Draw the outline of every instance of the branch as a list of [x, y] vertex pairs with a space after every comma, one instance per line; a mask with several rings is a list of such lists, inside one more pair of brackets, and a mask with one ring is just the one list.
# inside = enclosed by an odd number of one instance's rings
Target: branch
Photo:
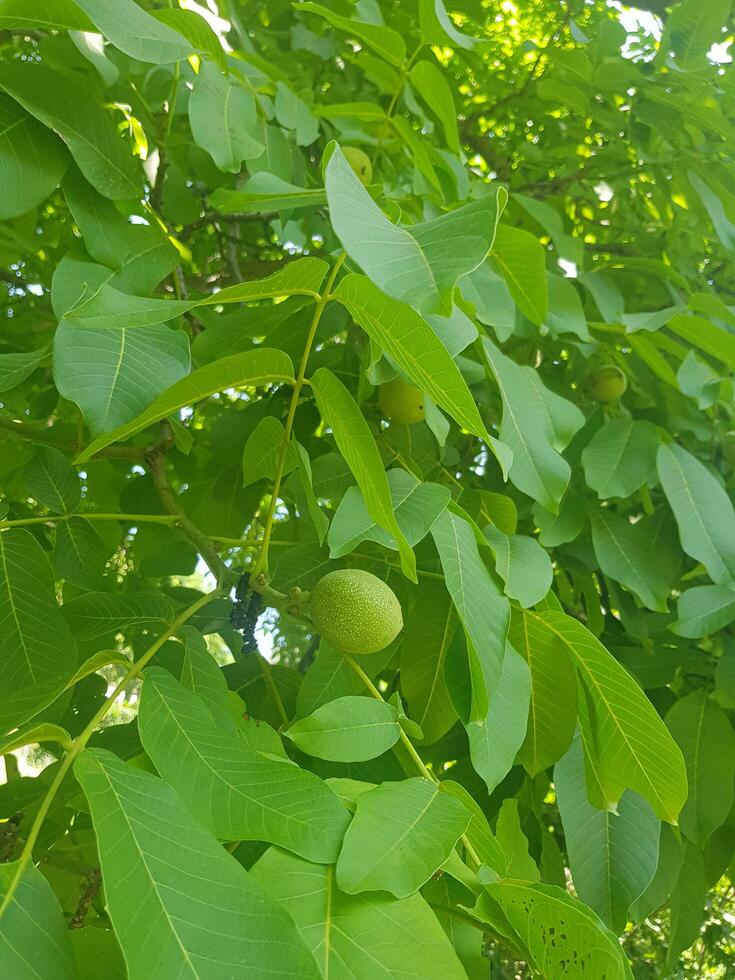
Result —
[[76, 910], [69, 924], [69, 928], [73, 929], [82, 927], [90, 906], [97, 894], [101, 885], [102, 879], [100, 867], [96, 867], [89, 873], [87, 886], [81, 897]]

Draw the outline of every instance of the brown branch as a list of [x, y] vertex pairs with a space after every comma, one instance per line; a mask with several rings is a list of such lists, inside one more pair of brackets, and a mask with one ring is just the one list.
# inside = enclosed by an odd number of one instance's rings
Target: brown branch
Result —
[[100, 888], [102, 880], [101, 871], [98, 866], [89, 873], [87, 886], [79, 901], [77, 908], [69, 924], [69, 929], [81, 928], [83, 924], [89, 909]]

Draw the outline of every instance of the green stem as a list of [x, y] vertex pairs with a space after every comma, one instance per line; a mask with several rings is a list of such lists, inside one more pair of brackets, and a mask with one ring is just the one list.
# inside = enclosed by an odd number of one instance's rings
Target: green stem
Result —
[[[407, 734], [400, 728], [400, 740], [423, 777], [439, 785], [440, 781], [434, 773], [427, 768]], [[381, 701], [385, 701], [381, 693], [364, 670], [360, 666], [352, 656], [342, 652], [342, 655], [373, 697]], [[475, 871], [481, 864], [479, 857], [464, 833], [460, 839], [470, 860], [475, 864]]]
[[317, 303], [309, 330], [292, 393], [275, 475], [271, 498], [264, 525], [264, 532], [258, 557], [254, 565], [252, 574], [253, 578], [261, 574], [266, 574], [268, 569], [268, 555], [276, 508], [284, 472], [288, 446], [291, 438], [297, 405], [305, 382], [305, 375], [309, 357], [323, 312], [331, 298], [331, 290], [339, 270], [346, 257], [344, 251], [337, 260], [331, 272], [325, 288]]
[[58, 791], [75, 760], [86, 746], [89, 739], [119, 696], [138, 675], [163, 645], [200, 609], [214, 598], [222, 594], [219, 589], [202, 596], [184, 610], [134, 664], [130, 668], [111, 694], [97, 711], [83, 731], [75, 739], [60, 764], [57, 772], [41, 804], [34, 820], [15, 870], [0, 908], [0, 920], [11, 904], [25, 869], [32, 857], [32, 852], [49, 809]]
[[68, 514], [6, 520], [0, 521], [0, 531], [14, 527], [44, 524], [53, 524], [67, 521], [78, 517], [90, 521], [116, 521], [130, 523], [154, 523], [170, 525], [178, 523], [181, 519], [175, 515], [154, 515], [121, 513], [117, 514], [106, 514], [79, 512]]

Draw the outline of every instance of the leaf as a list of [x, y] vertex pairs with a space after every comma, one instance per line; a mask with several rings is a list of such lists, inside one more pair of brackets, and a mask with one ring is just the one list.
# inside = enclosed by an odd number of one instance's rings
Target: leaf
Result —
[[544, 321], [548, 311], [549, 303], [544, 250], [536, 238], [528, 232], [506, 225], [498, 225], [493, 246], [493, 255], [508, 286], [511, 295], [521, 311], [535, 324], [540, 326]]
[[157, 629], [174, 618], [174, 610], [170, 600], [160, 593], [148, 592], [117, 594], [102, 592], [88, 592], [64, 603], [64, 613], [78, 639], [92, 640], [133, 627]]
[[96, 329], [74, 326], [69, 322], [62, 322], [54, 337], [54, 381], [60, 393], [80, 407], [89, 429], [108, 445], [116, 439], [112, 435], [150, 405], [161, 392], [188, 373], [190, 365], [189, 341], [184, 331], [174, 331], [164, 326], [142, 329]]
[[360, 762], [375, 758], [390, 749], [398, 740], [400, 733], [397, 710], [392, 705], [366, 697], [346, 696], [322, 705], [309, 715], [293, 723], [284, 733], [299, 749], [309, 755], [337, 762]]
[[564, 277], [547, 273], [547, 283], [549, 307], [546, 316], [546, 322], [549, 326], [554, 336], [571, 333], [583, 340], [591, 340], [581, 300], [579, 293], [570, 280]]
[[129, 980], [142, 980], [150, 975], [152, 963], [160, 975], [193, 978], [271, 978], [275, 975], [317, 977], [318, 973], [289, 916], [271, 900], [233, 857], [185, 810], [175, 792], [153, 775], [125, 763], [104, 749], [86, 749], [75, 762], [74, 772], [88, 800], [97, 837], [108, 912], [125, 956]]
[[470, 50], [481, 41], [457, 30], [446, 11], [443, 0], [419, 0], [419, 21], [422, 39], [426, 42], [445, 46], [448, 38], [452, 46]]
[[668, 328], [689, 344], [701, 350], [725, 364], [731, 371], [735, 370], [735, 336], [726, 330], [716, 326], [704, 318], [693, 316], [678, 315], [673, 317], [668, 324]]
[[392, 300], [381, 292], [364, 276], [349, 275], [342, 280], [334, 293], [334, 298], [344, 305], [374, 341], [392, 357], [409, 378], [462, 426], [486, 441], [496, 453], [497, 442], [488, 434], [469, 389], [451, 356], [428, 324], [409, 306]]
[[261, 385], [267, 383], [293, 381], [293, 369], [289, 358], [281, 351], [260, 348], [255, 350], [222, 358], [198, 369], [169, 388], [144, 411], [130, 422], [100, 436], [79, 454], [75, 462], [81, 464], [86, 462], [101, 449], [115, 442], [122, 441], [182, 408], [195, 403], [225, 389]]
[[502, 670], [496, 686], [490, 695], [488, 713], [483, 719], [469, 722], [466, 726], [473, 768], [483, 779], [490, 794], [500, 784], [515, 763], [516, 756], [525, 739], [531, 688], [531, 676], [525, 660], [509, 647], [503, 660]]
[[701, 846], [717, 828], [724, 823], [733, 804], [735, 781], [735, 734], [727, 714], [701, 688], [676, 701], [668, 711], [665, 719], [668, 729], [683, 753], [687, 774], [689, 793], [680, 815], [681, 830], [691, 840]]
[[306, 500], [307, 509], [318, 538], [319, 543], [321, 547], [330, 526], [329, 520], [320, 508], [314, 489], [311, 463], [307, 451], [299, 442], [294, 442], [297, 467], [302, 491]]
[[[271, 416], [266, 416], [258, 424], [248, 438], [242, 456], [243, 486], [248, 486], [261, 479], [267, 478], [271, 480], [275, 478], [282, 447], [285, 437], [284, 425], [277, 419]], [[284, 473], [288, 473], [297, 466], [295, 445], [291, 442], [287, 447]]]
[[47, 65], [16, 61], [2, 65], [0, 72], [0, 86], [32, 115], [62, 138], [86, 179], [106, 197], [114, 199], [140, 198], [142, 191], [141, 171], [124, 141], [120, 139], [112, 118], [89, 94], [89, 90], [82, 80], [71, 74], [65, 74], [61, 85], [57, 73]]
[[0, 755], [4, 755], [17, 749], [28, 745], [45, 743], [50, 742], [58, 745], [67, 750], [71, 747], [71, 737], [65, 729], [53, 723], [47, 722], [32, 723], [0, 739]]
[[273, 174], [262, 172], [254, 175], [246, 182], [242, 190], [234, 191], [221, 188], [211, 194], [209, 200], [213, 207], [222, 213], [247, 214], [317, 207], [326, 204], [326, 193], [323, 188], [308, 189], [291, 183]]
[[731, 0], [714, 0], [704, 8], [698, 5], [695, 0], [687, 0], [678, 4], [666, 21], [664, 42], [669, 50], [673, 50], [677, 67], [688, 69], [703, 67], [706, 63], [705, 57], [722, 26], [727, 22], [732, 6]]
[[541, 601], [550, 589], [553, 578], [551, 561], [547, 553], [534, 538], [514, 534], [510, 535], [506, 534], [498, 528], [490, 526], [485, 529], [484, 534], [495, 556], [495, 568], [505, 585], [505, 594], [510, 598], [518, 600], [523, 607], [530, 607]]
[[544, 387], [533, 368], [519, 366], [491, 343], [488, 338], [483, 338], [483, 351], [501, 394], [503, 405], [500, 439], [509, 446], [513, 455], [509, 476], [515, 486], [553, 513], [558, 513], [560, 503], [569, 482], [571, 468], [560, 453], [568, 444], [574, 434], [584, 424], [584, 417], [577, 407]]
[[674, 969], [681, 952], [691, 946], [700, 935], [702, 923], [705, 917], [707, 886], [702, 850], [687, 841], [683, 849], [683, 855], [678, 879], [670, 897], [670, 938], [666, 961], [666, 968], [669, 972]]
[[6, 392], [16, 387], [28, 378], [49, 356], [49, 350], [47, 346], [30, 352], [5, 354], [0, 355], [0, 392]]
[[625, 518], [604, 507], [590, 513], [593, 548], [601, 570], [604, 574], [629, 588], [647, 608], [662, 612], [667, 610], [667, 598], [671, 589], [672, 569], [661, 562], [661, 557], [656, 549], [653, 535], [642, 521], [633, 525]]
[[657, 466], [662, 487], [677, 521], [682, 547], [686, 553], [704, 565], [713, 581], [718, 585], [731, 586], [735, 584], [735, 514], [732, 503], [726, 492], [707, 468], [697, 459], [678, 445], [662, 445], [658, 451]]
[[208, 649], [204, 638], [200, 632], [191, 626], [183, 626], [179, 632], [184, 646], [184, 655], [179, 681], [202, 700], [214, 718], [225, 730], [234, 731], [235, 725], [230, 710], [229, 693], [223, 671]]
[[658, 863], [660, 824], [648, 803], [634, 792], [626, 791], [619, 802], [617, 814], [596, 809], [587, 800], [582, 742], [577, 738], [564, 758], [555, 765], [554, 782], [575, 889], [581, 900], [591, 907], [614, 933], [620, 934], [624, 931], [631, 906], [643, 893], [653, 878]]
[[399, 901], [384, 893], [364, 893], [352, 896], [346, 895], [336, 887], [334, 869], [330, 866], [312, 864], [272, 846], [252, 868], [252, 876], [291, 916], [315, 959], [322, 977], [338, 976], [346, 970], [355, 978], [382, 977], [403, 980], [439, 976], [446, 980], [464, 980], [465, 975], [453, 950], [426, 901], [417, 893]]
[[654, 425], [646, 421], [619, 418], [608, 420], [594, 435], [583, 451], [581, 458], [587, 484], [603, 499], [614, 497], [629, 497], [644, 484], [652, 485], [655, 481], [656, 454], [660, 444], [659, 432]]
[[298, 96], [289, 85], [279, 80], [276, 84], [275, 112], [277, 121], [286, 129], [293, 131], [297, 145], [306, 147], [312, 144], [319, 136], [319, 123], [312, 113], [310, 105]]
[[447, 859], [458, 839], [468, 825], [469, 814], [461, 802], [427, 779], [416, 777], [393, 783], [386, 783], [358, 796], [355, 815], [347, 831], [336, 867], [336, 879], [340, 890], [350, 895], [366, 891], [386, 891], [398, 898], [405, 898], [417, 891]]
[[4, 732], [32, 717], [61, 692], [76, 670], [77, 656], [74, 641], [56, 601], [52, 571], [44, 551], [30, 532], [17, 528], [0, 532], [0, 624], [0, 661], [3, 665], [3, 683], [0, 687], [0, 731]]
[[29, 115], [12, 99], [2, 94], [0, 98], [0, 183], [4, 189], [0, 202], [0, 220], [6, 220], [26, 213], [44, 201], [59, 184], [68, 164], [68, 158], [59, 139]]
[[[66, 922], [51, 885], [41, 872], [31, 864], [26, 866], [10, 904], [4, 909], [0, 923], [0, 971], [3, 976], [17, 980], [38, 980], [45, 977], [52, 977], [56, 980], [72, 980], [76, 975]], [[0, 864], [0, 898], [5, 898], [9, 887], [20, 870], [19, 861]]]
[[62, 578], [82, 588], [91, 589], [99, 587], [105, 568], [108, 554], [102, 538], [92, 524], [79, 517], [57, 524], [53, 560], [55, 568]]
[[253, 95], [231, 75], [225, 75], [215, 63], [203, 61], [189, 99], [189, 120], [195, 142], [209, 153], [219, 169], [227, 172], [238, 173], [244, 160], [257, 158], [265, 149], [256, 137], [256, 103]]
[[102, 0], [75, 0], [76, 5], [87, 13], [97, 27], [114, 45], [134, 59], [155, 64], [166, 64], [187, 59], [193, 52], [190, 45], [179, 32], [158, 21], [132, 0], [115, 0], [114, 8]]
[[219, 727], [202, 701], [179, 684], [168, 672], [156, 667], [146, 670], [139, 717], [141, 740], [146, 751], [163, 777], [176, 791], [195, 817], [208, 827], [222, 840], [267, 840], [314, 860], [328, 862], [336, 860], [348, 817], [334, 793], [316, 776], [285, 760], [250, 750], [241, 737], [234, 738]]
[[298, 3], [297, 9], [301, 11], [305, 10], [325, 18], [329, 24], [344, 31], [350, 36], [358, 38], [384, 58], [388, 63], [401, 67], [406, 57], [406, 47], [402, 36], [391, 28], [376, 24], [364, 22], [352, 17], [344, 17], [318, 3], [308, 2]]
[[529, 617], [557, 643], [557, 649], [572, 658], [589, 713], [589, 730], [583, 733], [596, 752], [596, 776], [606, 803], [613, 807], [627, 787], [647, 799], [660, 819], [674, 824], [685, 800], [687, 791], [686, 774], [682, 755], [659, 716], [638, 685], [597, 639], [582, 624], [560, 612], [549, 611], [539, 614], [526, 611], [524, 615]]
[[420, 726], [425, 744], [434, 743], [451, 728], [457, 718], [444, 677], [445, 657], [457, 629], [457, 616], [448, 594], [442, 583], [429, 582], [423, 585], [407, 619], [405, 633], [409, 641], [401, 644], [400, 679], [402, 693], [408, 704], [411, 718]]
[[451, 291], [457, 280], [473, 270], [485, 259], [493, 243], [497, 221], [505, 203], [505, 191], [498, 190], [460, 208], [423, 223], [404, 228], [392, 224], [375, 203], [350, 166], [340, 149], [336, 147], [330, 158], [325, 171], [325, 183], [332, 226], [349, 256], [360, 265], [374, 285], [394, 299], [415, 306], [424, 312], [448, 314], [451, 310]]
[[543, 976], [572, 980], [587, 976], [604, 977], [608, 980], [633, 980], [630, 968], [614, 934], [608, 931], [593, 912], [558, 887], [540, 884], [518, 884], [514, 882], [497, 882], [485, 885], [485, 892], [491, 901], [488, 908], [486, 896], [481, 896], [475, 909], [475, 915], [493, 926], [495, 909], [499, 909], [510, 927], [512, 935], [526, 952], [529, 965]]
[[103, 282], [91, 296], [72, 308], [65, 311], [65, 322], [91, 329], [116, 328], [151, 327], [171, 320], [190, 310], [196, 304], [191, 302], [132, 296]]
[[393, 536], [398, 545], [402, 571], [411, 581], [416, 581], [416, 564], [412, 549], [398, 525], [393, 509], [389, 486], [380, 455], [372, 434], [358, 406], [347, 389], [338, 378], [325, 368], [318, 368], [310, 382], [323, 422], [331, 428], [338, 447], [354, 476], [362, 493], [368, 511], [375, 521]]
[[209, 55], [224, 71], [227, 66], [226, 56], [219, 37], [204, 17], [193, 10], [186, 10], [178, 8], [152, 10], [150, 15], [163, 24], [171, 28], [186, 39], [195, 51]]
[[63, 29], [85, 31], [94, 31], [95, 24], [86, 16], [72, 0], [35, 0], [33, 8], [29, 10], [27, 0], [0, 0], [0, 27], [9, 30], [39, 27], [46, 29]]
[[510, 615], [508, 601], [502, 595], [481, 557], [472, 527], [458, 515], [447, 510], [437, 520], [432, 527], [432, 535], [439, 553], [446, 584], [467, 637], [470, 664], [476, 663], [477, 669], [471, 669], [472, 683], [472, 706], [469, 721], [479, 721], [485, 716], [489, 699], [493, 695], [501, 675]]
[[[405, 470], [393, 469], [388, 471], [387, 476], [395, 517], [409, 544], [413, 547], [423, 539], [436, 519], [449, 503], [450, 495], [448, 489], [437, 484], [420, 482]], [[328, 540], [331, 557], [336, 558], [350, 553], [364, 540], [374, 541], [392, 550], [397, 550], [396, 541], [371, 518], [358, 487], [350, 487], [340, 502], [329, 527]]]
[[81, 500], [81, 487], [78, 475], [62, 453], [57, 449], [46, 447], [38, 453], [24, 470], [24, 478], [26, 486], [35, 499], [55, 513], [66, 514], [77, 509]]
[[236, 302], [248, 302], [268, 298], [278, 298], [284, 296], [302, 295], [318, 298], [320, 288], [330, 267], [324, 260], [313, 257], [305, 257], [289, 263], [271, 275], [263, 279], [241, 283], [228, 287], [201, 301], [198, 305], [205, 306]]
[[526, 736], [517, 756], [531, 776], [536, 776], [562, 757], [571, 743], [576, 723], [577, 690], [574, 668], [569, 658], [559, 656], [555, 640], [534, 617], [513, 612], [509, 637], [513, 647], [526, 659], [530, 674], [530, 698]]
[[516, 799], [510, 798], [503, 801], [497, 820], [496, 829], [496, 839], [505, 856], [506, 866], [504, 877], [534, 882], [539, 881], [539, 871], [528, 851], [528, 840], [521, 828], [518, 803]]
[[460, 144], [457, 123], [457, 113], [451, 89], [444, 75], [434, 61], [420, 60], [415, 64], [410, 73], [409, 78], [420, 96], [430, 109], [438, 118], [443, 128], [447, 145], [452, 152], [459, 155], [460, 151]]
[[680, 596], [677, 607], [678, 619], [670, 625], [670, 629], [679, 636], [690, 638], [697, 638], [716, 633], [735, 620], [735, 589], [728, 587], [711, 585], [687, 589]]
[[89, 926], [70, 931], [69, 935], [77, 969], [76, 980], [126, 980], [127, 975], [123, 955], [114, 931], [107, 929]]

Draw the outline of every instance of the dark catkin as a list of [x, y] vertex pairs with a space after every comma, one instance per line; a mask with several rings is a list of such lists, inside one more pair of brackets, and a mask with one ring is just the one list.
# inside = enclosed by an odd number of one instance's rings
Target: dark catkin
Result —
[[248, 575], [241, 575], [235, 590], [235, 596], [230, 615], [230, 622], [234, 629], [241, 631], [243, 638], [242, 653], [245, 655], [259, 651], [254, 635], [257, 622], [264, 609], [262, 596], [250, 588]]

